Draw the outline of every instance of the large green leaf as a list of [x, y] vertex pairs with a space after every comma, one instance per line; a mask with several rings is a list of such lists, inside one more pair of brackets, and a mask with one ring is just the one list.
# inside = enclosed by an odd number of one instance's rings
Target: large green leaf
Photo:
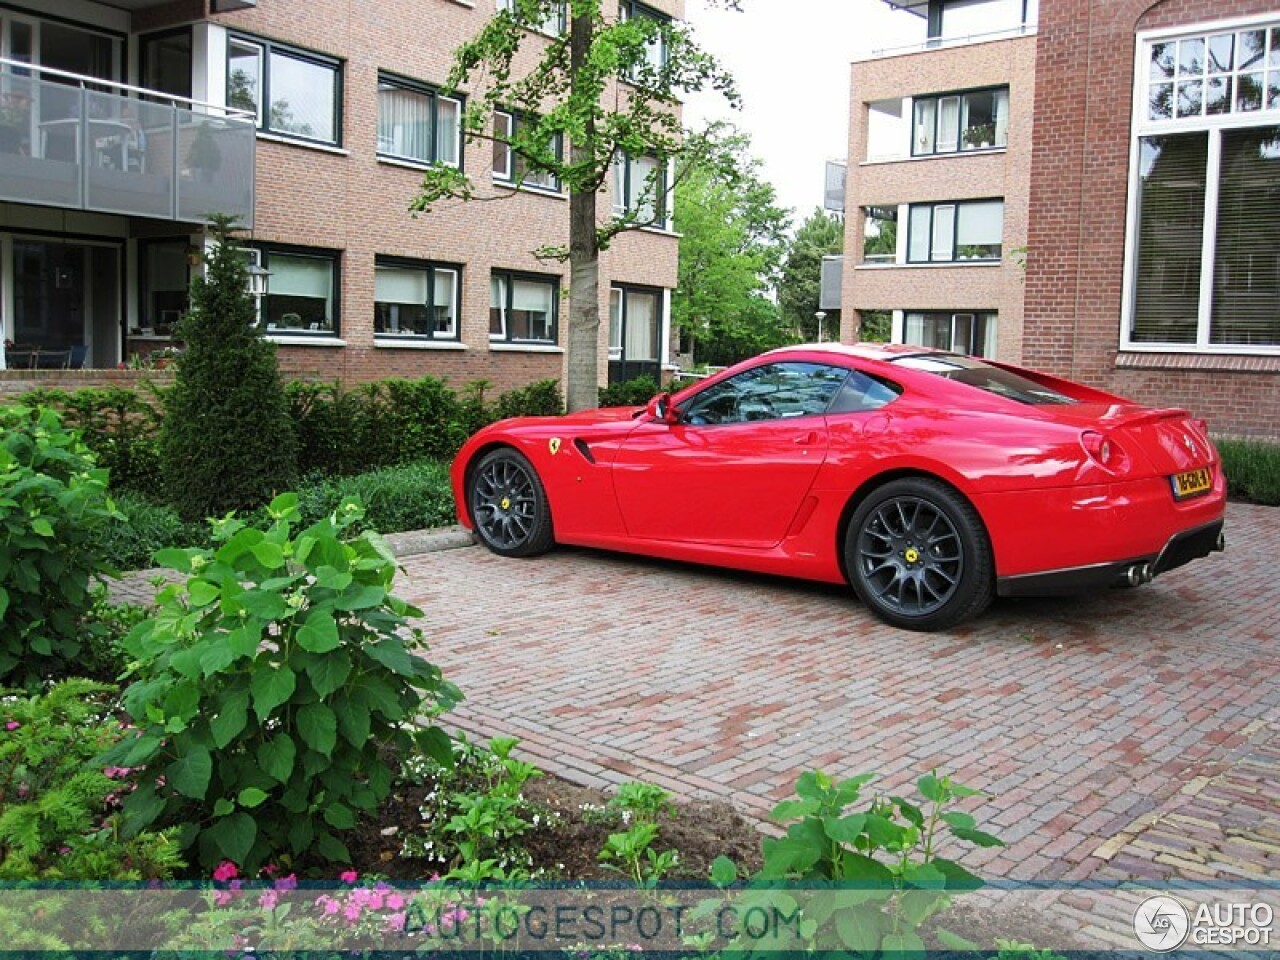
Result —
[[304, 622], [297, 632], [296, 639], [302, 648], [313, 653], [326, 653], [338, 647], [341, 641], [336, 620], [331, 612], [313, 609], [309, 611]]
[[212, 771], [212, 759], [209, 751], [203, 747], [196, 746], [191, 748], [187, 753], [170, 764], [166, 769], [165, 774], [168, 784], [179, 793], [190, 798], [199, 800], [203, 799], [207, 790]]
[[316, 693], [323, 698], [328, 696], [340, 688], [351, 672], [351, 664], [348, 654], [344, 651], [335, 650], [314, 659], [307, 665], [306, 672]]
[[415, 666], [412, 659], [405, 649], [402, 641], [397, 637], [386, 637], [376, 643], [366, 646], [365, 651], [369, 656], [393, 672], [401, 676], [413, 676], [415, 672]]
[[271, 740], [263, 742], [258, 748], [257, 753], [258, 764], [265, 774], [282, 783], [289, 780], [295, 762], [296, 748], [290, 736], [283, 733], [277, 733]]
[[326, 757], [331, 756], [337, 738], [337, 722], [333, 710], [325, 704], [318, 703], [305, 705], [297, 711], [296, 720], [298, 733], [302, 740], [315, 751]]
[[244, 730], [248, 720], [249, 695], [247, 691], [240, 690], [229, 694], [222, 704], [217, 714], [210, 721], [210, 730], [216, 747], [222, 749]]
[[123, 839], [130, 839], [145, 829], [156, 820], [164, 809], [166, 801], [157, 794], [154, 784], [144, 783], [126, 797], [122, 805], [124, 817]]
[[220, 594], [220, 588], [215, 584], [203, 579], [192, 579], [188, 584], [188, 593], [192, 606], [197, 608], [206, 606], [217, 600]]
[[881, 948], [887, 960], [924, 960], [926, 953], [925, 945], [918, 935], [908, 930], [894, 934], [885, 935], [881, 943]]
[[725, 856], [720, 855], [711, 863], [709, 876], [712, 883], [718, 887], [726, 887], [736, 882], [738, 875], [737, 867], [734, 861]]
[[287, 667], [279, 668], [263, 667], [254, 673], [251, 683], [251, 689], [255, 711], [261, 721], [265, 721], [273, 710], [292, 696], [296, 688], [296, 677], [292, 670]]
[[353, 828], [357, 822], [354, 814], [349, 807], [340, 803], [329, 803], [324, 807], [323, 816], [326, 823], [335, 828], [344, 830]]
[[205, 831], [205, 835], [216, 848], [222, 857], [237, 864], [244, 863], [253, 845], [257, 835], [257, 825], [253, 817], [243, 812], [238, 812], [217, 821]]
[[371, 727], [371, 718], [369, 710], [364, 704], [344, 696], [340, 701], [336, 701], [333, 706], [337, 719], [339, 730], [344, 739], [354, 746], [362, 747], [368, 739]]
[[[876, 905], [846, 907], [835, 914], [835, 926], [842, 944], [848, 949], [857, 953], [872, 954], [878, 950], [881, 942], [884, 918]], [[833, 892], [826, 896], [834, 896]]]
[[268, 794], [259, 788], [255, 787], [246, 787], [238, 793], [237, 801], [242, 807], [249, 808], [254, 808], [261, 805], [267, 798]]
[[365, 609], [378, 606], [382, 603], [387, 594], [385, 588], [379, 585], [369, 584], [361, 584], [348, 589], [341, 594], [335, 601], [335, 607], [340, 610], [349, 611]]
[[823, 818], [824, 831], [829, 838], [839, 843], [846, 844], [852, 844], [857, 837], [861, 835], [867, 816], [863, 814], [855, 814], [838, 818], [830, 816]]

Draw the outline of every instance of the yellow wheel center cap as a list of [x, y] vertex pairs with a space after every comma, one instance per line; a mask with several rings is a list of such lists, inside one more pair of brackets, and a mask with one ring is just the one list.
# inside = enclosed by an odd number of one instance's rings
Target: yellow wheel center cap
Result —
[[503, 510], [510, 510], [511, 502], [509, 498], [504, 497], [501, 502], [500, 505]]
[[908, 564], [914, 564], [918, 562], [920, 558], [919, 552], [915, 548], [910, 548], [905, 553], [905, 558]]

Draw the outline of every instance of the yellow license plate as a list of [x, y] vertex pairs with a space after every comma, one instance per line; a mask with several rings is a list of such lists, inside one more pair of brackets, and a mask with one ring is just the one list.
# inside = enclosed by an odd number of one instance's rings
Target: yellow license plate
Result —
[[1185, 499], [1209, 492], [1212, 487], [1212, 478], [1211, 471], [1207, 468], [1201, 468], [1172, 476], [1171, 478], [1174, 495], [1176, 499]]

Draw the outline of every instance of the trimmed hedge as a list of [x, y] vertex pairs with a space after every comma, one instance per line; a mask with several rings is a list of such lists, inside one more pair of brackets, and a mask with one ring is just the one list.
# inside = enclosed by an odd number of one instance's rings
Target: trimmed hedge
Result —
[[[365, 506], [365, 515], [358, 528], [390, 533], [448, 525], [456, 516], [446, 463], [424, 461], [405, 465], [383, 468], [353, 476], [325, 478], [313, 475], [298, 484], [299, 508], [303, 524], [312, 524], [335, 510], [346, 496], [357, 496]], [[111, 522], [98, 534], [101, 547], [114, 566], [122, 570], [153, 567], [155, 552], [170, 547], [209, 547], [212, 543], [208, 525], [184, 521], [172, 507], [131, 492], [116, 497], [116, 506], [126, 519]], [[264, 510], [249, 514], [250, 522], [266, 521]]]
[[1214, 439], [1221, 456], [1230, 496], [1269, 506], [1280, 506], [1280, 444], [1261, 440], [1222, 437]]

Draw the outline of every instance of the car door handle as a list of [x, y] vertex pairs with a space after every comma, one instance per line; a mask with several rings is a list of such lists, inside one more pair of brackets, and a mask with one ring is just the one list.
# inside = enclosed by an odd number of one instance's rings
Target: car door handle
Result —
[[819, 435], [817, 431], [810, 431], [795, 438], [793, 442], [797, 445], [804, 446], [810, 446], [816, 444], [819, 439]]

